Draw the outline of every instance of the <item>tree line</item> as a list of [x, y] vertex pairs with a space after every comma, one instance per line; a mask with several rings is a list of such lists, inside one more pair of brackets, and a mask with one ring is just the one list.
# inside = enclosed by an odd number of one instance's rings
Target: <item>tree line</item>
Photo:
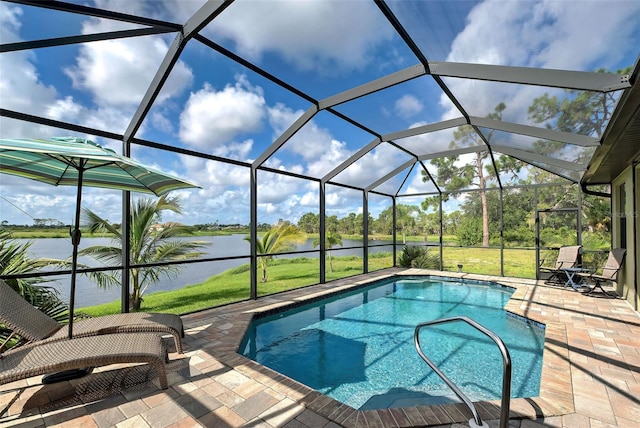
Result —
[[[506, 246], [535, 247], [535, 208], [572, 209], [581, 204], [583, 239], [594, 239], [596, 244], [608, 242], [611, 222], [609, 199], [583, 194], [579, 202], [578, 186], [547, 186], [539, 188], [527, 187], [508, 189], [502, 192], [502, 213], [500, 207], [501, 194], [498, 189], [487, 190], [483, 196], [477, 191], [465, 193], [465, 198], [459, 200], [459, 209], [448, 213], [442, 212], [442, 234], [455, 240], [458, 246], [499, 246], [502, 240]], [[399, 242], [406, 243], [409, 236], [420, 237], [425, 241], [438, 242], [440, 234], [440, 214], [432, 209], [428, 211], [422, 208], [431, 206], [431, 201], [420, 205], [396, 204], [396, 235]], [[559, 246], [576, 238], [576, 219], [574, 214], [542, 216], [541, 240], [549, 246]], [[346, 235], [361, 235], [363, 228], [363, 214], [350, 213], [341, 219], [334, 215], [326, 216], [325, 223], [327, 233]], [[375, 218], [369, 214], [369, 232], [373, 235], [393, 235], [393, 207], [389, 206]], [[319, 233], [320, 215], [309, 211], [301, 217], [296, 225], [306, 233]], [[483, 229], [483, 207], [486, 203], [486, 216], [488, 228], [488, 241], [484, 243], [485, 235]]]

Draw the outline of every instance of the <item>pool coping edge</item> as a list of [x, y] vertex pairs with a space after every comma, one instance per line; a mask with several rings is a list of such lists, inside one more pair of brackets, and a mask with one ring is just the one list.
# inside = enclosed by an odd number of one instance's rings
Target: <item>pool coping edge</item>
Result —
[[[563, 415], [574, 412], [570, 365], [566, 329], [563, 324], [541, 319], [529, 313], [528, 306], [538, 284], [533, 280], [462, 273], [456, 273], [415, 269], [399, 270], [360, 280], [350, 278], [316, 286], [320, 291], [309, 294], [309, 287], [289, 291], [270, 297], [263, 297], [263, 302], [250, 301], [250, 307], [242, 311], [242, 325], [233, 326], [236, 334], [228, 334], [226, 339], [234, 339], [214, 347], [214, 353], [220, 362], [242, 373], [260, 374], [265, 386], [272, 387], [281, 393], [331, 421], [340, 425], [355, 426], [406, 426], [407, 421], [420, 425], [424, 420], [424, 426], [469, 422], [471, 415], [466, 406], [462, 403], [370, 410], [359, 410], [340, 402], [238, 353], [248, 325], [255, 316], [266, 312], [282, 310], [364, 286], [394, 276], [430, 276], [449, 279], [465, 279], [495, 283], [516, 289], [503, 310], [545, 326], [544, 354], [539, 397], [515, 398], [510, 400], [510, 419], [532, 419]], [[498, 419], [500, 415], [500, 400], [474, 401], [480, 417], [486, 420]], [[544, 360], [553, 357], [553, 364], [546, 364]], [[257, 308], [255, 303], [262, 303]]]

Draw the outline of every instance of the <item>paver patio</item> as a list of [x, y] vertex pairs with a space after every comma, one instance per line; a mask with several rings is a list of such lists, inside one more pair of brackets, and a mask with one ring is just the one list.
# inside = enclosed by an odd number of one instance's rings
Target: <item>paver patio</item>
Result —
[[[108, 366], [82, 379], [51, 385], [42, 385], [39, 377], [0, 386], [0, 426], [39, 427], [198, 427], [376, 427], [468, 426], [471, 415], [463, 404], [454, 404], [394, 409], [359, 411], [349, 407], [237, 354], [237, 349], [254, 312], [268, 310], [335, 292], [390, 275], [423, 273], [496, 281], [518, 288], [504, 309], [546, 325], [545, 346], [540, 397], [511, 399], [511, 427], [633, 427], [640, 419], [640, 317], [626, 300], [587, 296], [578, 292], [530, 280], [417, 270], [388, 269], [382, 271], [230, 305], [183, 316], [186, 330], [185, 354], [172, 353], [169, 368], [170, 389], [160, 390], [154, 380], [154, 373], [145, 366]], [[481, 417], [493, 427], [498, 425], [500, 401], [476, 402]]]

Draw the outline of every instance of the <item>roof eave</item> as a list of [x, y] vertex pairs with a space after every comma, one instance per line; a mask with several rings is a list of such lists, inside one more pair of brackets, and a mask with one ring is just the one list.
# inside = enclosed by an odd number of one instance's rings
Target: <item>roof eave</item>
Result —
[[635, 161], [640, 160], [640, 84], [639, 80], [640, 70], [640, 57], [631, 75], [632, 86], [624, 91], [618, 103], [602, 139], [601, 144], [596, 150], [581, 181], [584, 186], [610, 183]]

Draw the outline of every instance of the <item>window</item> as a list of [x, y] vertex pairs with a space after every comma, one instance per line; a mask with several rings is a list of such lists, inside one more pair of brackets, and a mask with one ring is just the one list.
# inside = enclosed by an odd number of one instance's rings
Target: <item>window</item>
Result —
[[618, 205], [618, 212], [614, 214], [618, 220], [619, 234], [619, 248], [627, 248], [627, 244], [626, 240], [627, 234], [626, 204], [626, 190], [625, 183], [622, 183], [619, 187], [619, 192]]

